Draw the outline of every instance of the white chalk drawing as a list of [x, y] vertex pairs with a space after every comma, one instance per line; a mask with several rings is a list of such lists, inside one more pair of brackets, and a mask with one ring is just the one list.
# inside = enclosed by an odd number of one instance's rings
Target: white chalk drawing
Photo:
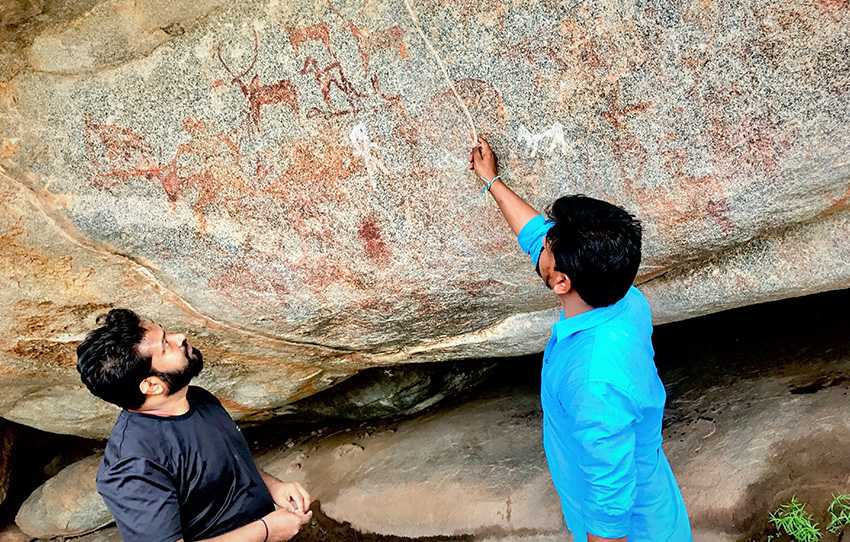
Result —
[[357, 157], [363, 160], [366, 167], [368, 176], [372, 184], [373, 189], [377, 189], [376, 173], [379, 172], [389, 176], [390, 174], [380, 157], [377, 154], [377, 147], [371, 141], [365, 123], [358, 123], [353, 126], [349, 136], [353, 154]]
[[562, 124], [556, 121], [549, 129], [537, 133], [533, 133], [528, 130], [525, 125], [521, 125], [518, 132], [518, 141], [525, 144], [526, 148], [530, 153], [531, 158], [535, 158], [542, 148], [548, 154], [552, 154], [559, 146], [562, 153], [567, 155], [567, 144], [565, 138]]

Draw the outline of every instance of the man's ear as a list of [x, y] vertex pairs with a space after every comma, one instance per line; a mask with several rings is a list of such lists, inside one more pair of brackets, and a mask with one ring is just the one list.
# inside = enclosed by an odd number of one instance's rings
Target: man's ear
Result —
[[166, 395], [167, 388], [164, 382], [158, 376], [150, 376], [141, 381], [139, 385], [139, 389], [145, 396]]
[[559, 295], [564, 295], [570, 292], [572, 287], [571, 282], [567, 275], [561, 272], [556, 272], [552, 287], [553, 292]]

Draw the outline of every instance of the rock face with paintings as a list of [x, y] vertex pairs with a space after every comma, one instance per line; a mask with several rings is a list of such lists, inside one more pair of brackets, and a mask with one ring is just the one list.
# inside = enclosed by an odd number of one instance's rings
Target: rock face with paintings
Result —
[[529, 267], [497, 210], [465, 167], [471, 123], [494, 143], [507, 182], [541, 209], [560, 194], [579, 192], [621, 203], [645, 221], [645, 250], [640, 282], [653, 303], [658, 322], [850, 285], [850, 130], [850, 6], [842, 0], [774, 2], [752, 0], [734, 9], [709, 0], [662, 5], [502, 0], [279, 1], [97, 0], [68, 1], [14, 0], [0, 8], [0, 248], [0, 416], [52, 431], [104, 437], [116, 412], [87, 395], [74, 369], [74, 347], [100, 312], [122, 305], [189, 333], [210, 362], [201, 381], [241, 420], [258, 420], [291, 401], [314, 394], [365, 368], [418, 362], [509, 356], [542, 350], [554, 313], [554, 300]]

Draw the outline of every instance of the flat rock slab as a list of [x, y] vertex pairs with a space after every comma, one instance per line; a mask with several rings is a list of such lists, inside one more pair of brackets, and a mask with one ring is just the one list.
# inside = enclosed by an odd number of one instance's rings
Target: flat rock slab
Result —
[[[263, 455], [257, 460], [266, 470], [283, 479], [300, 481], [322, 505], [322, 510], [337, 521], [348, 522], [359, 531], [410, 537], [468, 534], [476, 540], [497, 542], [571, 540], [561, 515], [560, 502], [550, 481], [541, 445], [541, 420], [536, 390], [525, 387], [505, 390], [460, 406], [441, 410], [372, 433], [359, 430], [347, 431]], [[736, 500], [736, 493], [723, 493], [729, 486], [719, 488], [708, 483], [697, 487], [685, 486], [690, 513], [698, 518], [726, 499]], [[732, 524], [700, 521], [693, 531], [698, 542], [730, 542], [737, 541]], [[693, 462], [683, 460], [674, 466], [680, 479], [690, 481], [702, 475]], [[668, 438], [689, 427], [687, 422], [667, 428]], [[682, 445], [678, 440], [669, 450], [676, 454]], [[694, 439], [701, 439], [705, 434], [695, 433]], [[763, 454], [757, 461], [767, 462]]]
[[481, 536], [544, 536], [564, 534], [559, 500], [550, 482], [541, 445], [541, 420], [537, 397], [533, 392], [514, 396], [504, 395], [481, 400], [411, 420], [373, 434], [355, 431], [344, 432], [290, 449], [264, 455], [258, 460], [263, 467], [280, 478], [301, 480], [331, 518], [349, 522], [357, 530], [409, 537], [462, 534], [475, 534]]
[[700, 396], [686, 397], [681, 401], [694, 401], [686, 407], [692, 415], [668, 428], [667, 448], [671, 462], [675, 467], [694, 525], [706, 528], [720, 529], [739, 536], [757, 536], [767, 527], [767, 515], [796, 495], [823, 526], [828, 505], [834, 495], [850, 492], [850, 458], [846, 452], [850, 447], [850, 421], [846, 412], [850, 382], [845, 375], [850, 369], [850, 358], [833, 364], [818, 364], [799, 374], [749, 379], [709, 390]]
[[[64, 542], [122, 542], [122, 538], [117, 528], [111, 527], [78, 537], [66, 538]], [[50, 542], [50, 538], [46, 540], [39, 540], [36, 542]], [[31, 540], [28, 537], [27, 540]]]

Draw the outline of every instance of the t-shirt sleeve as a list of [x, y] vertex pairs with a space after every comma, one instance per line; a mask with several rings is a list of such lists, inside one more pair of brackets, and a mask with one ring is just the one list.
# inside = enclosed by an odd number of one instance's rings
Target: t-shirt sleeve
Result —
[[543, 248], [543, 242], [546, 235], [549, 230], [555, 223], [551, 221], [547, 221], [542, 215], [537, 215], [526, 223], [520, 231], [517, 239], [522, 250], [529, 256], [533, 266], [537, 267], [540, 254]]
[[182, 532], [177, 492], [172, 477], [163, 467], [148, 459], [135, 457], [121, 459], [107, 466], [102, 467], [97, 478], [97, 488], [114, 518], [124, 542], [174, 542], [182, 537]]
[[631, 398], [622, 390], [608, 382], [589, 382], [576, 389], [563, 406], [571, 412], [575, 418], [573, 436], [579, 447], [577, 465], [583, 475], [587, 490], [582, 504], [587, 532], [604, 538], [616, 538], [627, 536], [631, 521], [631, 514], [635, 499], [636, 486], [635, 447], [636, 443], [634, 425], [636, 419], [635, 408]]

